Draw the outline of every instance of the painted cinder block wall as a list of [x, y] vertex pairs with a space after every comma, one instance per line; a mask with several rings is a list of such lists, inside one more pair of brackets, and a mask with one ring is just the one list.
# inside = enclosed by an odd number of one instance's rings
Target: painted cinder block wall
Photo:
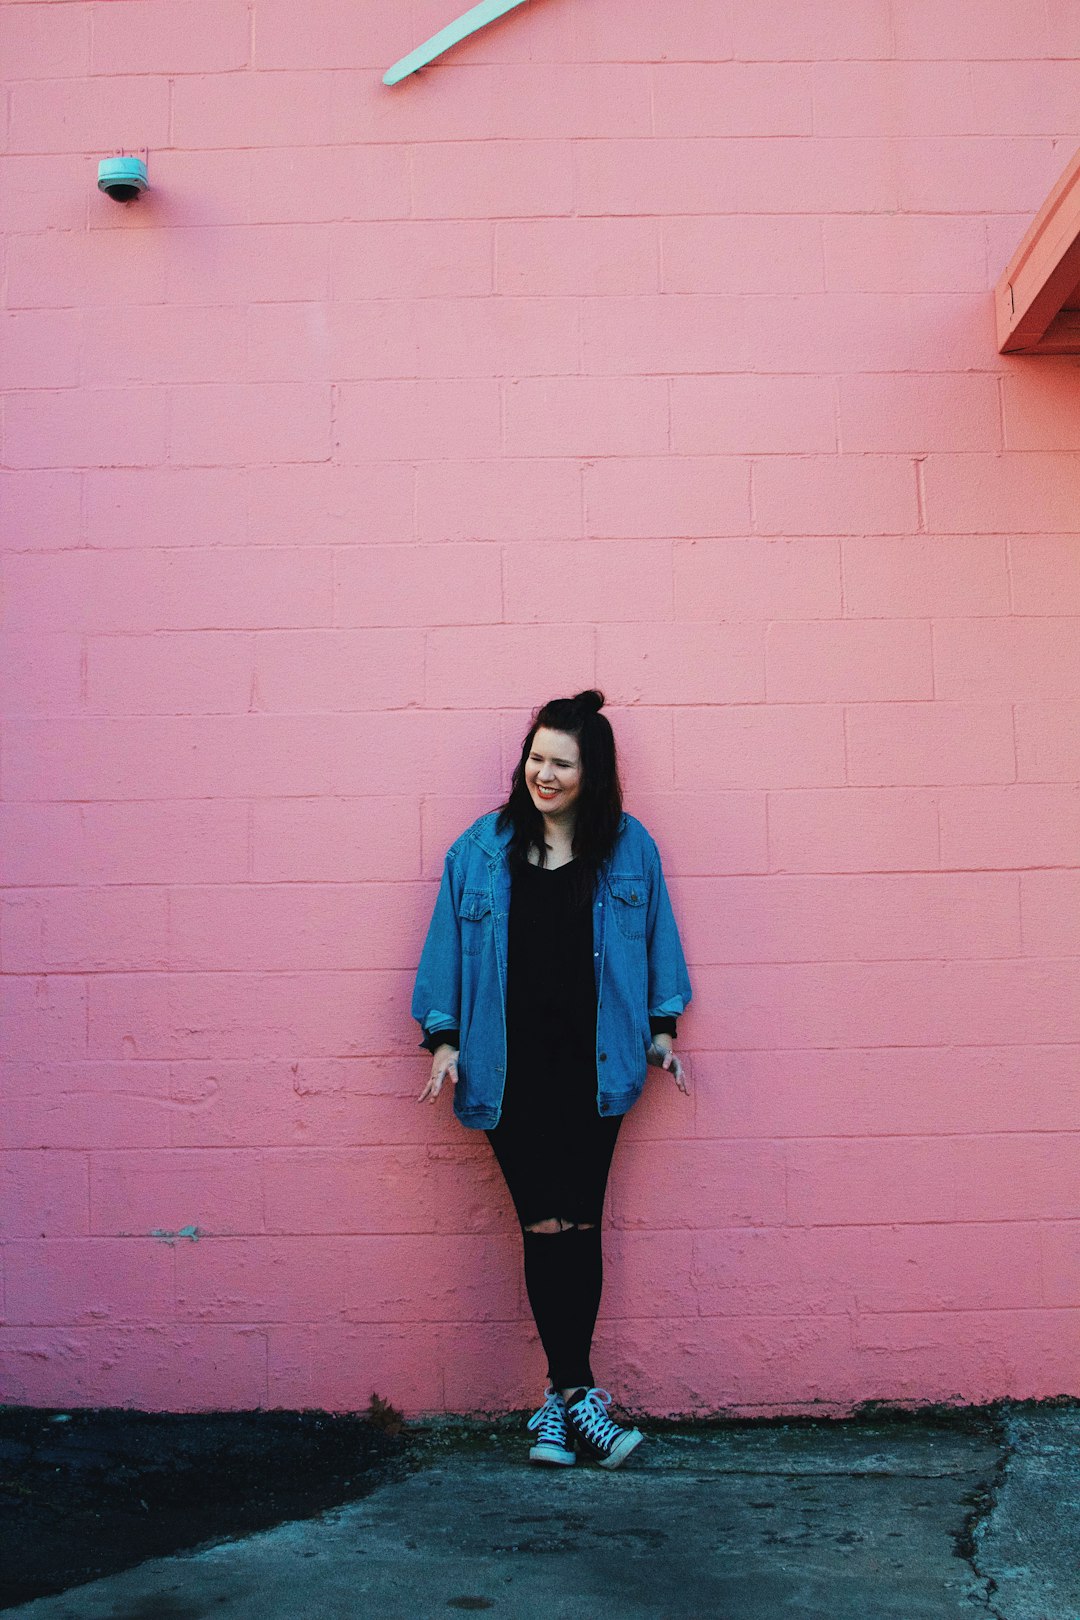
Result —
[[[595, 682], [610, 694], [631, 804], [662, 842], [697, 995], [682, 1029], [693, 1100], [653, 1080], [619, 1147], [597, 1371], [643, 1411], [843, 1412], [855, 1404], [1080, 1394], [1080, 424], [1074, 363], [997, 356], [990, 288], [1078, 139], [1075, 7], [980, 0], [536, 0], [392, 92], [380, 72], [459, 10], [452, 0], [120, 0], [86, 3], [0, 5], [7, 155], [2, 159], [5, 621], [2, 800], [2, 1392], [8, 1402], [166, 1407], [366, 1406], [373, 1390], [410, 1412], [524, 1405], [543, 1373], [518, 1279], [517, 1238], [483, 1142], [412, 1100], [425, 1076], [407, 997], [446, 842], [502, 792], [532, 703]], [[95, 192], [98, 157], [148, 148], [152, 193], [124, 209]]]

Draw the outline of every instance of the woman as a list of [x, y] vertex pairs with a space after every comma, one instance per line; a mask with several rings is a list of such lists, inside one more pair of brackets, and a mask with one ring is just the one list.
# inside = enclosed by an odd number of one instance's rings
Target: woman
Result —
[[574, 1446], [609, 1469], [622, 1464], [643, 1438], [607, 1416], [611, 1397], [595, 1386], [589, 1357], [602, 1286], [601, 1219], [609, 1167], [622, 1118], [643, 1090], [647, 1063], [668, 1070], [682, 1093], [687, 1091], [682, 1065], [672, 1050], [677, 1018], [691, 998], [690, 983], [655, 844], [640, 822], [623, 813], [614, 739], [597, 690], [547, 702], [532, 718], [506, 804], [476, 821], [450, 848], [417, 976], [412, 1009], [434, 1061], [420, 1100], [434, 1103], [447, 1079], [453, 1088], [455, 1113], [466, 1127], [485, 1129], [507, 1184], [523, 1234], [525, 1279], [531, 1307], [549, 1365], [550, 1388], [528, 1427], [539, 1432], [529, 1458], [537, 1463], [574, 1464]]

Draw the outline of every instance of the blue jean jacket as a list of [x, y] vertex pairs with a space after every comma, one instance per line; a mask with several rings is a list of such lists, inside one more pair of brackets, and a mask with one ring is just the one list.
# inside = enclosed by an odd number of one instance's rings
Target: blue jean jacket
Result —
[[[411, 1011], [426, 1032], [460, 1031], [455, 1113], [466, 1127], [493, 1128], [500, 1118], [506, 1071], [506, 1011], [508, 930], [511, 884], [507, 853], [511, 832], [497, 830], [497, 811], [480, 817], [450, 847], [417, 974]], [[611, 857], [599, 874], [593, 905], [594, 964], [596, 973], [598, 1110], [601, 1115], [623, 1115], [640, 1096], [646, 1076], [651, 1017], [679, 1016], [691, 999], [690, 982], [656, 844], [641, 822], [624, 814]]]

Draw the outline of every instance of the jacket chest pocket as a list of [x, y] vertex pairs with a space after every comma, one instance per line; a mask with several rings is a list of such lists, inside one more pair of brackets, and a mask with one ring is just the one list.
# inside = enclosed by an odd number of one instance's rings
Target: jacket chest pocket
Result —
[[628, 938], [639, 940], [645, 937], [646, 911], [646, 888], [644, 879], [637, 877], [623, 877], [612, 875], [607, 882], [611, 899], [610, 910], [621, 933]]
[[482, 890], [468, 890], [463, 893], [459, 909], [460, 931], [462, 952], [466, 955], [477, 955], [481, 953], [490, 930], [491, 906], [490, 895]]

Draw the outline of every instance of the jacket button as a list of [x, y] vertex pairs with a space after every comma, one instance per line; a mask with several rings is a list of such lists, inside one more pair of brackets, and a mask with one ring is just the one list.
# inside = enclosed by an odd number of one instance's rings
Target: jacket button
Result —
[[607, 1054], [602, 1052], [599, 1056], [599, 1062], [607, 1062]]

